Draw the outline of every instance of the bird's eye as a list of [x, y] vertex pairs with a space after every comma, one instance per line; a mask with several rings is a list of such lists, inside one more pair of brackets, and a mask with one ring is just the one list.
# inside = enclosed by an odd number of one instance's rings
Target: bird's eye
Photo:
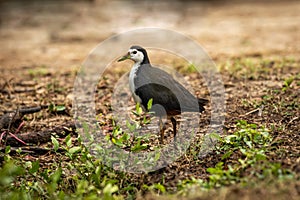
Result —
[[134, 54], [135, 54], [138, 52], [136, 51], [131, 52]]

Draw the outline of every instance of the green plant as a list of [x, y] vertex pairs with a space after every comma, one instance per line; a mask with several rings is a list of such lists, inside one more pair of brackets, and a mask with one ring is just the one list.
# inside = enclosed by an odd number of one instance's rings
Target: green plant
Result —
[[64, 112], [66, 109], [67, 108], [63, 105], [55, 105], [54, 103], [50, 103], [50, 105], [48, 107], [48, 111], [52, 113], [57, 113]]
[[290, 88], [292, 83], [294, 82], [295, 78], [294, 76], [289, 76], [291, 77], [286, 78], [283, 83], [282, 90], [283, 91], [285, 91]]
[[[123, 130], [113, 119], [112, 122], [113, 130], [111, 135], [106, 136], [106, 140], [111, 140], [111, 142], [121, 148], [131, 149], [129, 150], [135, 152], [147, 149], [149, 146], [148, 141], [149, 143], [149, 139], [151, 136], [151, 134], [147, 134], [139, 135], [138, 133], [142, 126], [143, 126], [150, 123], [152, 118], [151, 114], [153, 113], [149, 112], [143, 112], [142, 108], [139, 103], [137, 103], [134, 111], [132, 111], [132, 112], [135, 117], [131, 122], [127, 121], [126, 120], [126, 124], [127, 130]], [[150, 110], [152, 106], [152, 99], [150, 99], [147, 105], [147, 109]]]
[[155, 191], [159, 194], [162, 193], [162, 194], [166, 192], [165, 186], [160, 183], [156, 183], [149, 186], [147, 185], [143, 185], [143, 188], [147, 190], [154, 191]]
[[224, 163], [222, 162], [218, 162], [215, 167], [208, 168], [206, 172], [210, 173], [208, 185], [211, 187], [220, 187], [220, 186], [233, 184], [239, 182], [241, 178], [236, 174], [236, 170], [230, 165], [228, 165], [228, 169], [224, 169]]
[[[259, 127], [255, 124], [250, 124], [243, 120], [239, 120], [237, 124], [237, 131], [230, 135], [225, 136], [221, 138], [218, 146], [217, 147], [217, 152], [223, 155], [220, 157], [223, 161], [218, 163], [214, 168], [208, 168], [208, 172], [211, 174], [210, 179], [210, 184], [217, 186], [227, 184], [233, 182], [243, 181], [242, 174], [246, 171], [250, 169], [253, 171], [253, 175], [257, 177], [261, 177], [266, 175], [266, 174], [270, 175], [279, 176], [290, 175], [290, 172], [286, 171], [278, 174], [278, 163], [273, 163], [268, 161], [268, 157], [267, 153], [271, 151], [270, 149], [272, 144], [273, 139], [269, 133], [269, 130], [264, 127]], [[226, 169], [224, 169], [224, 163], [233, 156], [238, 157], [237, 162], [229, 164], [228, 162]]]
[[[281, 164], [268, 160], [268, 153], [272, 151], [273, 138], [271, 136], [268, 129], [243, 120], [238, 120], [236, 127], [237, 130], [232, 134], [223, 136], [215, 135], [215, 138], [219, 140], [216, 146], [215, 153], [220, 156], [220, 161], [213, 167], [206, 168], [209, 175], [208, 179], [197, 179], [193, 178], [181, 181], [177, 186], [180, 194], [186, 195], [194, 187], [207, 190], [208, 189], [216, 188], [241, 183], [245, 185], [249, 185], [257, 179], [266, 179], [275, 177], [281, 179], [289, 179], [294, 177], [292, 172], [286, 169], [282, 168]], [[248, 173], [248, 177], [244, 175]]]
[[42, 66], [34, 68], [28, 70], [28, 74], [33, 77], [44, 76], [45, 76], [50, 73], [49, 72], [49, 71], [47, 66], [42, 65]]

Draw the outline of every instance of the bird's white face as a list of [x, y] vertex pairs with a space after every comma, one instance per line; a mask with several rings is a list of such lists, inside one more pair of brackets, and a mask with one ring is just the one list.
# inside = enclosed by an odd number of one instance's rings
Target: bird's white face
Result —
[[144, 59], [144, 57], [143, 52], [140, 51], [136, 49], [129, 49], [128, 53], [130, 57], [129, 58], [135, 62], [137, 63], [141, 63]]

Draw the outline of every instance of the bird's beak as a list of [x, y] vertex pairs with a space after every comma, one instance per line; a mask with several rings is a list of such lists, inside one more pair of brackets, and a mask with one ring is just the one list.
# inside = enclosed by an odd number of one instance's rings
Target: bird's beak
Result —
[[130, 54], [128, 52], [127, 54], [120, 58], [118, 61], [119, 62], [123, 61], [127, 59], [130, 59]]

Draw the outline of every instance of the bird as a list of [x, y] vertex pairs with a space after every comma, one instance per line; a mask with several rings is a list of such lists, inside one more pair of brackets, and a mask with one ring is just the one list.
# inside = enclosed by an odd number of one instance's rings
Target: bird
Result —
[[[129, 51], [117, 61], [120, 62], [129, 59], [134, 62], [129, 74], [129, 87], [135, 102], [140, 104], [144, 110], [150, 111], [159, 117], [160, 143], [163, 144], [165, 127], [162, 121], [162, 117], [167, 116], [167, 119], [170, 119], [173, 126], [173, 131], [174, 141], [176, 141], [177, 127], [177, 123], [175, 116], [180, 114], [183, 112], [197, 112], [201, 113], [205, 110], [204, 106], [208, 103], [208, 100], [203, 98], [198, 98], [192, 94], [169, 74], [163, 70], [151, 65], [146, 49], [138, 45], [134, 45], [129, 48]], [[152, 99], [152, 108], [148, 110], [147, 106], [150, 99]]]

